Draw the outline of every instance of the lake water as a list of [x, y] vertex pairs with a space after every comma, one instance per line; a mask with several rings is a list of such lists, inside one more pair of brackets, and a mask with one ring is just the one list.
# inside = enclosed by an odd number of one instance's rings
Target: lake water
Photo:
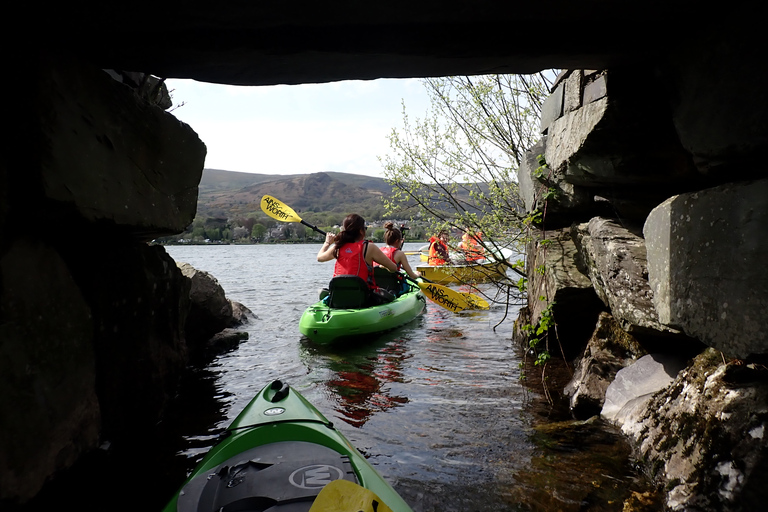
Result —
[[[648, 485], [633, 469], [625, 442], [603, 422], [584, 424], [557, 421], [566, 419], [520, 381], [520, 353], [510, 341], [515, 311], [494, 331], [505, 312], [501, 304], [489, 310], [453, 314], [428, 301], [426, 314], [405, 327], [351, 347], [318, 347], [299, 334], [298, 321], [305, 307], [317, 300], [317, 291], [328, 284], [334, 264], [315, 262], [318, 245], [251, 245], [243, 246], [166, 246], [174, 260], [188, 263], [215, 276], [231, 299], [247, 306], [259, 317], [244, 328], [250, 339], [235, 350], [216, 358], [208, 367], [191, 370], [172, 415], [165, 426], [173, 431], [167, 447], [173, 451], [171, 465], [190, 471], [224, 429], [263, 386], [274, 379], [284, 379], [315, 405], [366, 457], [416, 511], [581, 510], [622, 510], [622, 501], [633, 492], [644, 492]], [[421, 244], [406, 244], [405, 250], [417, 250]], [[412, 265], [420, 264], [418, 255], [409, 257]], [[178, 470], [167, 470], [169, 475], [178, 475]]]

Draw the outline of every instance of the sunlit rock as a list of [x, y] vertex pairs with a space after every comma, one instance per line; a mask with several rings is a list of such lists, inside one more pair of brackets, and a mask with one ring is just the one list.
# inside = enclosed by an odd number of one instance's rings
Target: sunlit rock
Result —
[[663, 354], [649, 354], [642, 357], [631, 365], [618, 371], [613, 381], [606, 390], [605, 401], [601, 413], [602, 417], [620, 426], [625, 422], [628, 417], [637, 411], [642, 410], [653, 394], [668, 387], [681, 369], [685, 368], [685, 360], [680, 357]]
[[648, 281], [645, 243], [642, 238], [614, 220], [595, 217], [587, 223], [576, 226], [573, 231], [574, 237], [580, 250], [590, 279], [598, 296], [610, 310], [612, 315], [621, 325], [624, 330], [632, 334], [641, 333], [655, 335], [680, 334], [676, 330], [660, 323], [652, 299], [652, 293]]
[[758, 364], [724, 363], [722, 354], [713, 349], [708, 349], [694, 360], [693, 364], [679, 373], [671, 384], [648, 400], [645, 407], [636, 409], [624, 417], [621, 429], [635, 444], [637, 455], [667, 492], [666, 505], [671, 510], [760, 510], [764, 508], [765, 490], [765, 475], [768, 470], [768, 368]]
[[599, 414], [604, 404], [606, 390], [618, 371], [632, 363], [639, 357], [645, 354], [645, 351], [633, 337], [624, 331], [610, 314], [601, 312], [595, 331], [589, 341], [582, 357], [578, 359], [572, 380], [565, 386], [564, 393], [569, 397], [571, 412], [576, 418], [583, 419]]

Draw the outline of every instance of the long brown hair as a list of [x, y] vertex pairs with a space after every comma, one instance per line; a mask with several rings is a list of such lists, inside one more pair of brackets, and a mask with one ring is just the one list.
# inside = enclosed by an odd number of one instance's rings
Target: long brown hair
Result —
[[393, 222], [388, 222], [384, 225], [385, 231], [385, 240], [386, 244], [393, 247], [398, 247], [394, 244], [399, 240], [402, 239], [402, 235], [401, 231], [397, 228], [395, 228]]
[[342, 230], [334, 236], [335, 248], [334, 254], [337, 259], [343, 245], [355, 242], [359, 236], [360, 230], [365, 228], [365, 221], [359, 214], [349, 214], [344, 220], [342, 224]]

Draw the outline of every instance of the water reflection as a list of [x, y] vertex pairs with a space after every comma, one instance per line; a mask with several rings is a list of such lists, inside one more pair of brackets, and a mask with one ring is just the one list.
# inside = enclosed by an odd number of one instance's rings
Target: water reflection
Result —
[[336, 346], [319, 346], [306, 339], [302, 339], [302, 345], [305, 352], [305, 361], [319, 363], [331, 372], [321, 383], [333, 403], [333, 410], [339, 413], [341, 419], [352, 426], [358, 428], [362, 427], [374, 413], [381, 412], [406, 404], [410, 400], [405, 396], [393, 394], [387, 384], [404, 382], [403, 367], [405, 360], [410, 357], [406, 348], [407, 340], [395, 334], [390, 334], [371, 341], [361, 340], [355, 343]]

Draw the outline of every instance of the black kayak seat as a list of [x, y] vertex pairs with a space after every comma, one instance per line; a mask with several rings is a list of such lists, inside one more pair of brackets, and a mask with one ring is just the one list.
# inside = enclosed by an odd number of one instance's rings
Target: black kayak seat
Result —
[[378, 266], [374, 268], [374, 279], [377, 286], [397, 295], [402, 290], [402, 278], [400, 274], [391, 272], [383, 266]]
[[359, 309], [367, 306], [370, 294], [370, 289], [366, 281], [356, 275], [340, 275], [332, 278], [329, 284], [329, 295], [327, 305], [332, 308], [347, 309]]
[[177, 503], [177, 512], [308, 512], [320, 491], [330, 482], [341, 478], [357, 484], [357, 479], [349, 457], [319, 444], [301, 441], [282, 441], [268, 444], [249, 449], [227, 460], [216, 467], [190, 480], [183, 488]]

